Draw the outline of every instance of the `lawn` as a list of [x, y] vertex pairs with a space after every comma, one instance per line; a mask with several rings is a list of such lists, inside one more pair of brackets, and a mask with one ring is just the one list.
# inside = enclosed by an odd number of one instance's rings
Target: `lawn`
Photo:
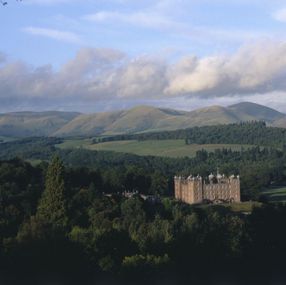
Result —
[[211, 204], [205, 205], [207, 204], [199, 205], [195, 205], [194, 207], [204, 208], [215, 207], [223, 207], [221, 206], [228, 208], [233, 212], [239, 213], [243, 213], [247, 214], [252, 212], [253, 208], [257, 207], [261, 207], [262, 203], [258, 202], [249, 201], [247, 202], [236, 203], [228, 204]]
[[262, 204], [258, 202], [247, 201], [249, 202], [236, 203], [225, 205], [225, 206], [230, 208], [233, 212], [239, 212], [248, 213], [252, 212], [253, 208], [256, 207], [260, 207]]
[[283, 187], [272, 187], [268, 189], [263, 191], [262, 194], [264, 196], [266, 196], [267, 200], [271, 202], [286, 202], [286, 186], [281, 186]]

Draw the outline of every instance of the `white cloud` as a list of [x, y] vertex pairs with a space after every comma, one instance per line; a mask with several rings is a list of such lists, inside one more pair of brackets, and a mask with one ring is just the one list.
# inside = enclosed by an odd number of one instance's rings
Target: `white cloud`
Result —
[[80, 37], [76, 34], [72, 32], [46, 28], [32, 27], [27, 27], [23, 29], [23, 31], [29, 34], [36, 36], [41, 36], [49, 38], [60, 41], [76, 44], [80, 44], [82, 41]]
[[284, 9], [277, 10], [273, 15], [274, 19], [281, 22], [286, 22], [286, 8], [282, 8]]
[[185, 57], [174, 63], [148, 56], [144, 56], [132, 59], [119, 51], [111, 49], [99, 49], [87, 48], [81, 49], [75, 57], [64, 65], [58, 71], [54, 71], [50, 65], [34, 68], [22, 62], [14, 61], [3, 62], [0, 66], [0, 104], [4, 106], [8, 104], [12, 105], [19, 101], [24, 102], [28, 100], [63, 102], [71, 103], [80, 101], [85, 102], [100, 102], [104, 100], [163, 100], [170, 98], [206, 98], [213, 99], [222, 97], [229, 98], [238, 96], [243, 97], [252, 94], [279, 94], [281, 100], [285, 100], [286, 88], [286, 42], [261, 42], [254, 45], [241, 47], [236, 53], [229, 55], [220, 55], [200, 58], [195, 56]]
[[183, 25], [174, 21], [168, 17], [164, 15], [156, 13], [156, 11], [150, 12], [152, 11], [144, 11], [125, 13], [120, 12], [116, 11], [102, 11], [92, 14], [86, 15], [82, 18], [93, 22], [110, 23], [122, 23], [129, 24], [141, 27], [158, 29], [173, 28]]
[[200, 58], [194, 58], [191, 60], [187, 58], [171, 67], [169, 71], [169, 85], [165, 90], [166, 94], [175, 95], [181, 94], [186, 95], [201, 96], [206, 97], [239, 94], [265, 93], [270, 91], [279, 90], [286, 90], [285, 78], [286, 76], [286, 43], [282, 42], [261, 42], [254, 45], [242, 47], [238, 52], [232, 55], [218, 56]]
[[[186, 16], [186, 11], [192, 11], [192, 3], [185, 0], [163, 0], [152, 2], [152, 5], [141, 7], [141, 9], [129, 10], [124, 12], [117, 10], [104, 10], [83, 16], [83, 19], [98, 24], [110, 25], [112, 27], [118, 28], [118, 25], [128, 25], [128, 27], [137, 27], [151, 29], [166, 32], [171, 35], [179, 36], [181, 38], [190, 40], [194, 43], [195, 42], [211, 44], [219, 42], [230, 43], [238, 43], [247, 42], [263, 38], [276, 37], [277, 35], [269, 32], [255, 29], [224, 28], [213, 26], [196, 25], [191, 22], [192, 14]], [[280, 34], [278, 38], [282, 38]]]
[[166, 64], [160, 61], [156, 61], [146, 58], [140, 58], [129, 63], [120, 70], [115, 77], [114, 83], [119, 87], [117, 93], [119, 97], [127, 97], [132, 98], [136, 93], [136, 97], [143, 98], [153, 98], [160, 97], [164, 88], [167, 84], [166, 71]]

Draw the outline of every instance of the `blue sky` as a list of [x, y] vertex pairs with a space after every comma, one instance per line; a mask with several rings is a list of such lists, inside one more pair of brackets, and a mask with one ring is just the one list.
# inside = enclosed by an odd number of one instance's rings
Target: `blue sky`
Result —
[[268, 105], [286, 112], [286, 17], [286, 1], [270, 0], [149, 0], [25, 0], [19, 1], [9, 0], [8, 5], [0, 7], [0, 107], [0, 112], [26, 110], [41, 110], [52, 109], [90, 112], [104, 110], [125, 108], [139, 104], [172, 107], [190, 110], [202, 106], [217, 104], [227, 105], [241, 101], [251, 101]]

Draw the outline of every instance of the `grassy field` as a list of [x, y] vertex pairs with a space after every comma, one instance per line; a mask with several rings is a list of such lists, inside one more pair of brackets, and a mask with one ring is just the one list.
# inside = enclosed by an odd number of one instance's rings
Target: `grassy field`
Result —
[[247, 213], [252, 212], [253, 208], [256, 207], [260, 207], [262, 204], [258, 202], [254, 202], [248, 201], [250, 202], [235, 203], [227, 205], [227, 203], [225, 206], [230, 208], [233, 212], [242, 212]]
[[[207, 151], [211, 152], [217, 149], [227, 148], [231, 148], [233, 150], [241, 150], [241, 145], [214, 144], [198, 145], [199, 144], [186, 145], [184, 140], [157, 140], [139, 141], [132, 140], [128, 141], [119, 141], [102, 143], [90, 145], [86, 144], [82, 146], [91, 150], [98, 150], [111, 151], [129, 153], [145, 156], [148, 155], [156, 156], [173, 157], [194, 157], [197, 151], [204, 149]], [[251, 146], [249, 146], [245, 145], [242, 147], [247, 148]]]
[[143, 156], [150, 155], [154, 156], [175, 157], [194, 157], [197, 151], [204, 149], [210, 152], [216, 150], [216, 149], [229, 148], [233, 150], [241, 150], [241, 147], [248, 148], [252, 146], [246, 145], [242, 145], [212, 144], [200, 145], [198, 144], [186, 145], [184, 140], [156, 140], [140, 141], [132, 140], [126, 141], [104, 142], [106, 143], [92, 144], [92, 139], [67, 139], [61, 144], [56, 146], [62, 149], [75, 148], [85, 148], [90, 150], [105, 151], [112, 151], [126, 153], [130, 153]]
[[262, 203], [250, 201], [246, 202], [229, 204], [222, 204], [212, 205], [214, 204], [194, 206], [195, 207], [203, 208], [214, 207], [223, 207], [221, 206], [228, 208], [232, 211], [238, 213], [251, 213], [254, 207], [261, 207]]
[[273, 187], [262, 192], [262, 195], [265, 196], [266, 196], [267, 200], [271, 202], [286, 202], [286, 186], [282, 186], [284, 187]]

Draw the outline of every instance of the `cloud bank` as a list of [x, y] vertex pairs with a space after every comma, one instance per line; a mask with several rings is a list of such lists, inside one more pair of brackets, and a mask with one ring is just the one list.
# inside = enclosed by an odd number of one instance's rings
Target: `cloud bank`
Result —
[[82, 48], [75, 57], [64, 65], [58, 70], [54, 70], [50, 65], [34, 67], [19, 61], [8, 61], [4, 55], [0, 53], [0, 104], [11, 107], [16, 102], [35, 101], [70, 102], [74, 100], [78, 102], [88, 101], [99, 102], [103, 100], [134, 99], [154, 99], [154, 100], [180, 97], [209, 98], [244, 96], [251, 94], [263, 94], [277, 92], [286, 92], [286, 42], [260, 42], [255, 44], [242, 47], [232, 55], [217, 55], [205, 57], [189, 56], [181, 58], [174, 62], [147, 56], [143, 56], [133, 59], [119, 51], [111, 49]]
[[164, 93], [175, 95], [189, 95], [206, 97], [217, 96], [227, 96], [258, 93], [266, 93], [274, 91], [285, 91], [286, 86], [285, 82], [286, 62], [286, 43], [282, 42], [261, 42], [257, 44], [240, 48], [235, 54], [226, 56], [214, 56], [202, 58], [193, 57], [185, 58], [170, 68], [169, 85]]

